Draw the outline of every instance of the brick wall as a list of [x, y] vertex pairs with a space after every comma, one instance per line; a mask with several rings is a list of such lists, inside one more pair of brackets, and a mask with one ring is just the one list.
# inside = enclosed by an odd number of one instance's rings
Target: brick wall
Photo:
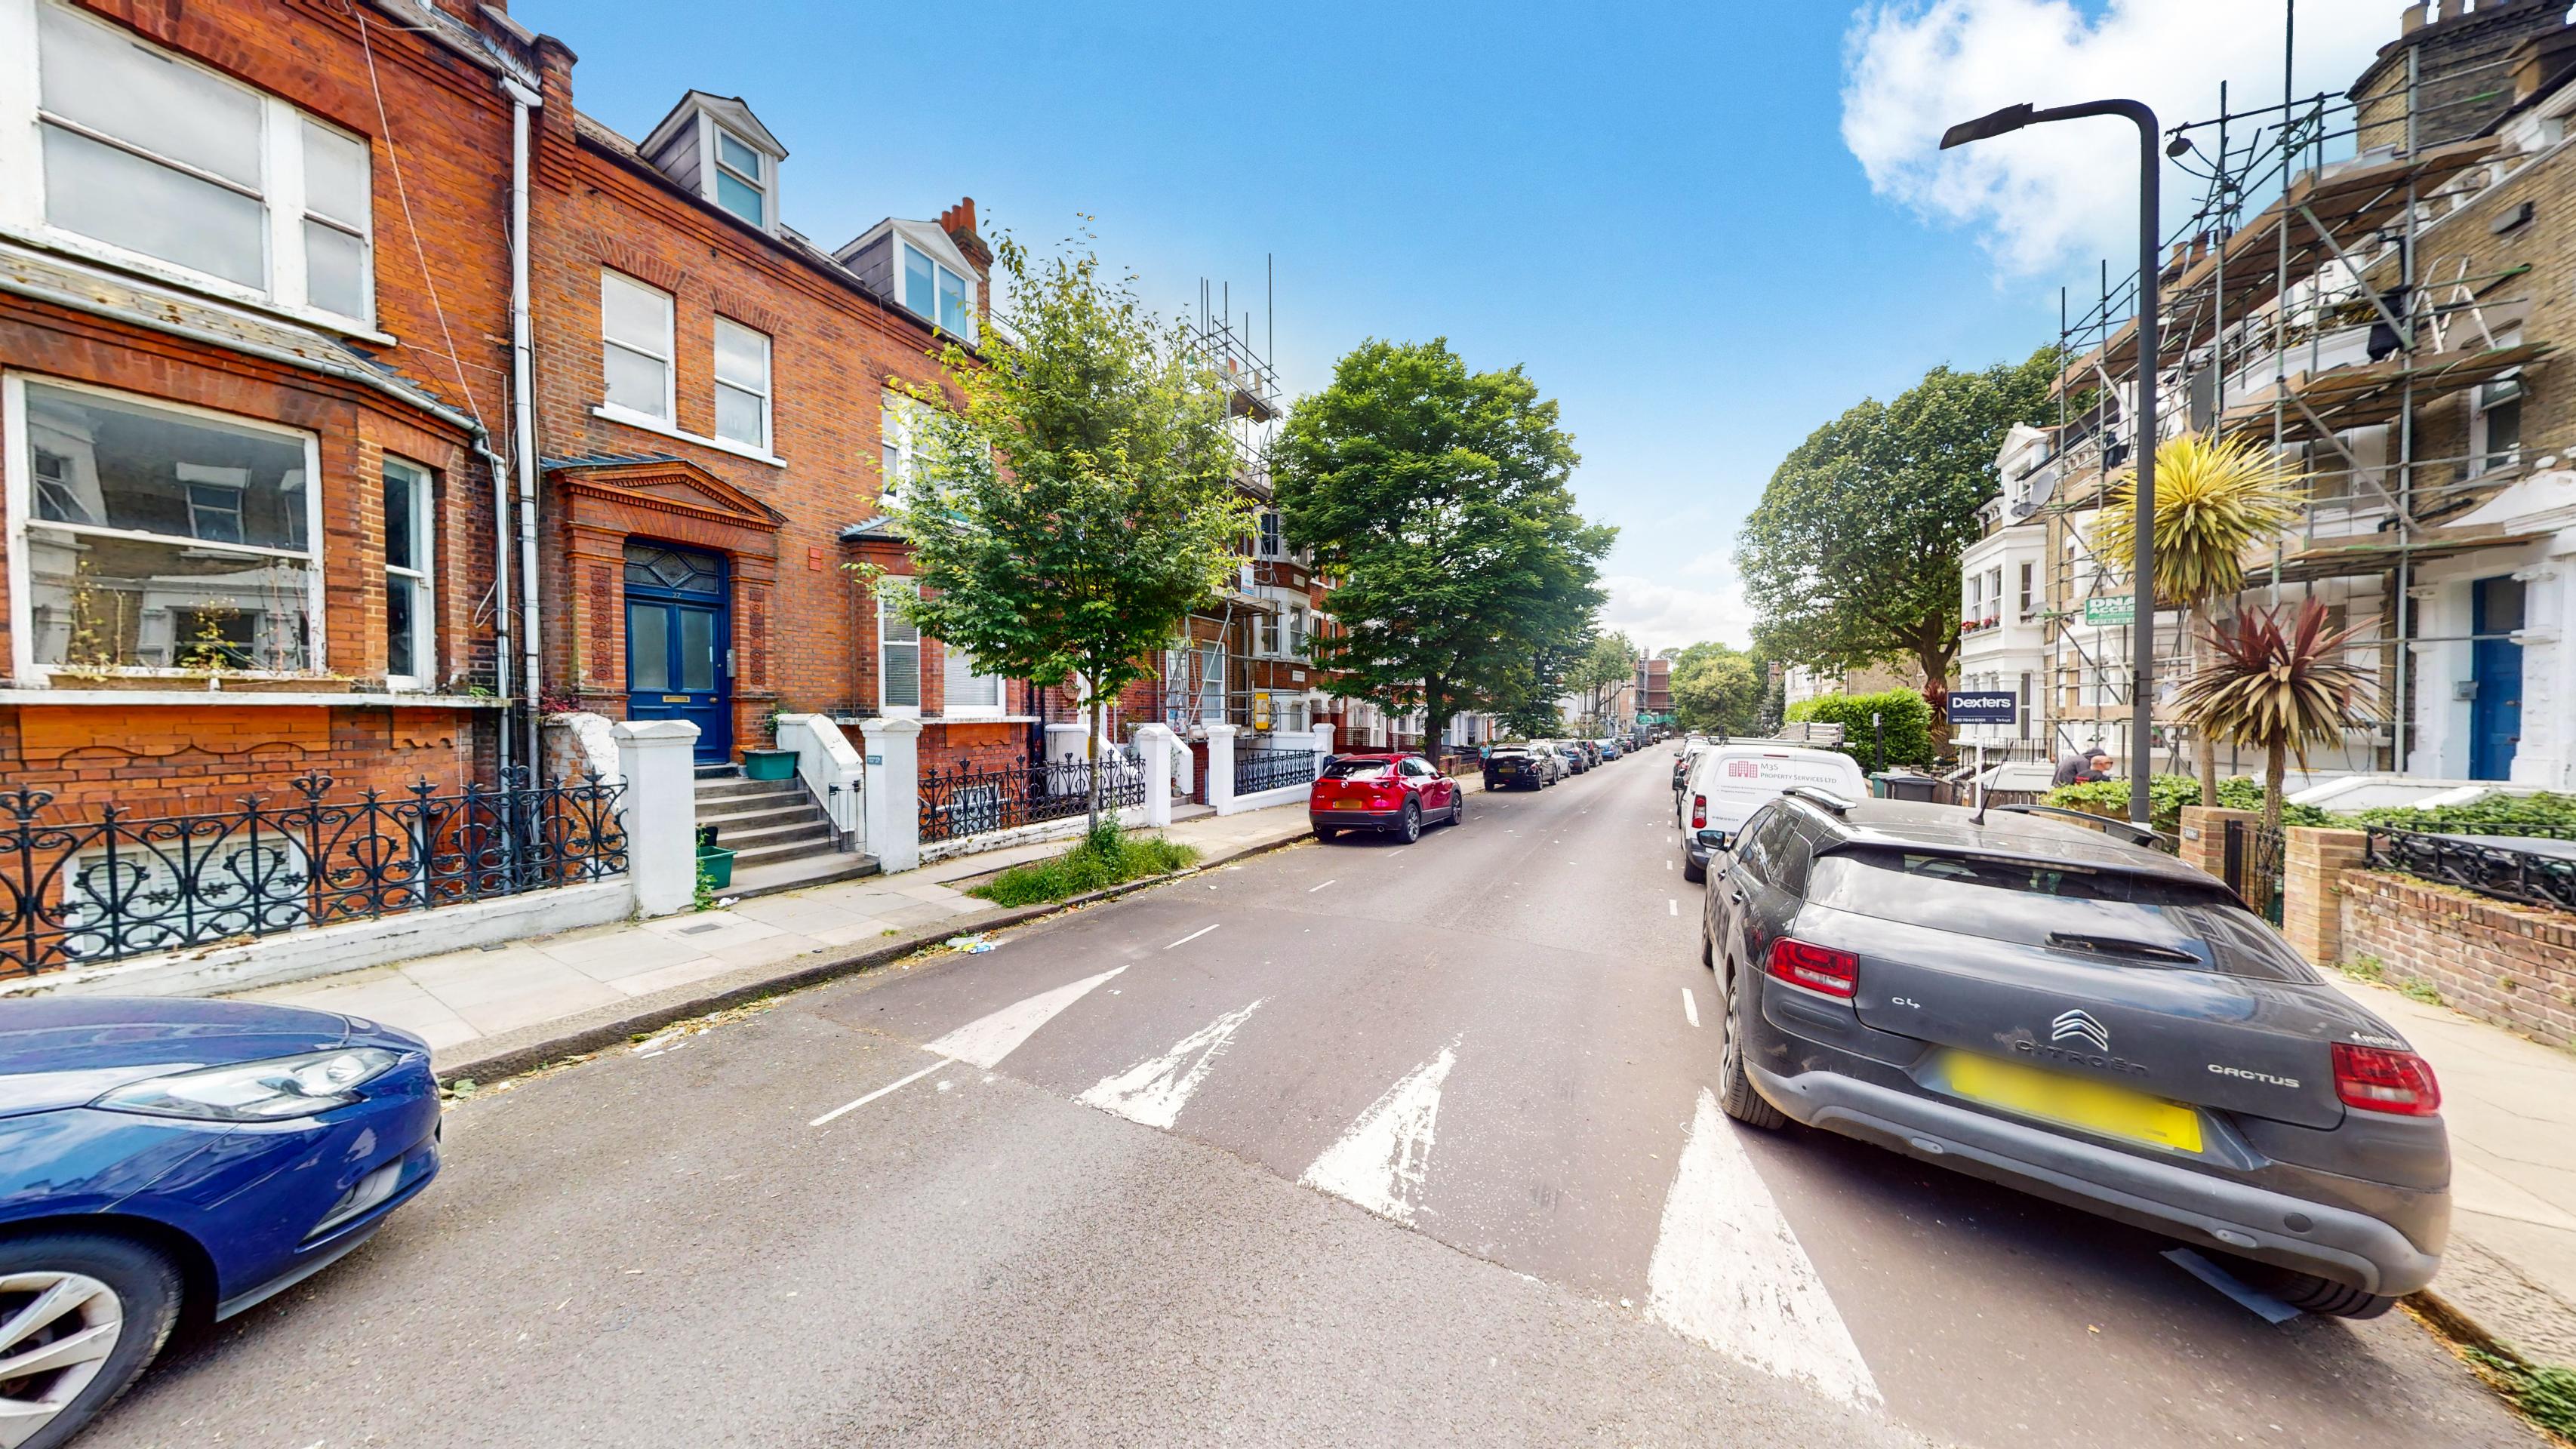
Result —
[[2364, 833], [2356, 830], [2292, 827], [2284, 830], [2283, 935], [2312, 964], [2331, 970], [2347, 958], [2342, 941], [2342, 918], [2338, 892], [2344, 872], [2359, 868], [2364, 852]]
[[2453, 1008], [2560, 1047], [2576, 1047], [2576, 914], [2506, 903], [2398, 874], [2353, 870], [2342, 874], [2339, 897], [2343, 962], [2379, 961], [2385, 980], [2429, 982]]

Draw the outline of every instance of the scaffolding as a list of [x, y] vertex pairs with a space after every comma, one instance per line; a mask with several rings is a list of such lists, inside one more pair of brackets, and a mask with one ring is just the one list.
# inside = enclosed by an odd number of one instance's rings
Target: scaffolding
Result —
[[[2523, 541], [2450, 523], [2521, 474], [2521, 459], [2564, 449], [2519, 435], [2521, 379], [2553, 350], [2517, 334], [2533, 300], [2530, 267], [2481, 272], [2469, 254], [2489, 229], [2424, 238], [2434, 224], [2471, 203], [2503, 170], [2493, 125], [2513, 93], [2500, 47], [2430, 69], [2414, 31], [2348, 95], [2294, 91], [2295, 10], [2289, 6], [2280, 101], [2241, 109], [2222, 84], [2216, 116], [2170, 127], [2167, 158], [2198, 182], [2197, 205], [2165, 238], [2158, 356], [2139, 356], [2136, 275], [2116, 280], [2104, 263], [2095, 300], [2079, 308], [2061, 288], [2056, 417], [2041, 464], [2006, 483], [1987, 530], [2044, 526], [2041, 715], [2061, 748], [2114, 737], [2129, 714], [2131, 630], [2156, 629], [2157, 738], [2126, 747], [2160, 749], [2182, 769], [2183, 729], [2164, 713], [2188, 650], [2186, 617], [2176, 608], [2137, 612], [2129, 561], [2095, 556], [2087, 527], [2142, 442], [2126, 433], [2142, 383], [2158, 387], [2164, 438], [2188, 431], [2263, 441], [2301, 482], [2299, 517], [2239, 597], [2270, 605], [2317, 597], [2354, 629], [2355, 662], [2375, 662], [2383, 722], [2314, 757], [2318, 765], [2354, 771], [2404, 771], [2417, 708], [2412, 649], [2500, 635], [2424, 636], [2412, 608], [2419, 567], [2442, 557]], [[2468, 398], [2457, 447], [2427, 447], [2425, 409]]]

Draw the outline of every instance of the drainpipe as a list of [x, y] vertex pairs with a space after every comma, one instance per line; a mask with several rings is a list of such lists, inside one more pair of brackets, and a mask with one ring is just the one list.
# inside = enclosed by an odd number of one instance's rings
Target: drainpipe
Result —
[[[538, 457], [534, 395], [534, 365], [530, 301], [530, 112], [542, 104], [540, 95], [505, 76], [500, 86], [512, 101], [511, 288], [514, 406], [513, 430], [517, 456], [519, 625], [516, 631], [521, 652], [520, 687], [525, 719], [525, 760], [532, 773], [543, 766], [541, 752], [539, 597], [536, 574]], [[502, 559], [496, 577], [500, 614], [508, 610], [507, 510], [504, 502]]]

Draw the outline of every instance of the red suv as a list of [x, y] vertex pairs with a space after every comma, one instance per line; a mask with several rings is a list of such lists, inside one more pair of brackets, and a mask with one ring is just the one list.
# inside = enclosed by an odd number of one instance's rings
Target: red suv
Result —
[[1328, 842], [1347, 829], [1392, 831], [1409, 843], [1419, 838], [1426, 819], [1436, 818], [1455, 825], [1463, 818], [1463, 792], [1456, 781], [1442, 775], [1420, 756], [1407, 754], [1361, 754], [1335, 756], [1310, 787], [1309, 814], [1316, 837]]

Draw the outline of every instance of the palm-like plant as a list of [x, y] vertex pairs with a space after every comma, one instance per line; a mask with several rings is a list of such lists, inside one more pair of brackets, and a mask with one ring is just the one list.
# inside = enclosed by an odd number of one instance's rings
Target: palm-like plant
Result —
[[[2265, 448], [2246, 437], [2215, 439], [2203, 434], [2183, 434], [2161, 444], [2156, 450], [2156, 491], [2154, 504], [2155, 598], [2184, 605], [2190, 614], [2195, 670], [2208, 663], [2200, 644], [2213, 626], [2213, 603], [2243, 588], [2245, 553], [2277, 536], [2297, 516], [2296, 478]], [[2090, 544], [2099, 558], [2115, 563], [2131, 559], [2135, 545], [2134, 472], [2114, 487], [2094, 525]], [[2215, 738], [2200, 730], [2195, 743], [2202, 805], [2216, 804]], [[2142, 627], [2151, 614], [2143, 603], [2138, 614]]]
[[2355, 630], [2326, 632], [2326, 607], [2311, 597], [2284, 629], [2281, 610], [2252, 609], [2210, 630], [2206, 640], [2215, 655], [2187, 678], [2176, 696], [2182, 714], [2204, 738], [2260, 747], [2266, 754], [2263, 824], [2276, 831], [2281, 825], [2286, 757], [2294, 752], [2305, 769], [2307, 746], [2339, 741], [2346, 730], [2367, 724], [2372, 681], [2343, 653]]

